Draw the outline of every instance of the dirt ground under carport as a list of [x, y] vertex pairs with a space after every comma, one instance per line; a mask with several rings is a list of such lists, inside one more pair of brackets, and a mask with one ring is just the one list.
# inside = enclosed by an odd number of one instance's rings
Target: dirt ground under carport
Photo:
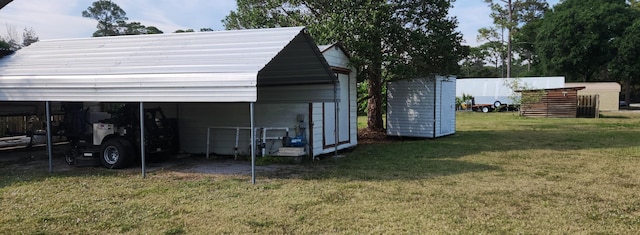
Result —
[[[251, 176], [251, 162], [244, 160], [236, 160], [225, 158], [215, 158], [207, 159], [203, 157], [193, 156], [186, 154], [180, 154], [161, 162], [151, 162], [146, 165], [147, 172], [170, 171], [184, 173], [219, 174], [220, 175], [238, 175]], [[49, 172], [49, 160], [46, 147], [37, 147], [29, 149], [23, 148], [5, 150], [0, 150], [0, 168], [20, 169], [22, 171], [38, 171]], [[256, 166], [256, 174], [284, 177], [295, 177], [300, 174], [311, 170], [301, 164], [272, 164], [268, 165]], [[52, 162], [54, 172], [60, 172], [73, 171], [80, 168], [99, 168], [103, 167], [96, 161], [81, 162], [80, 164], [71, 166], [67, 164], [64, 159], [65, 150], [69, 147], [62, 145], [53, 147], [53, 158]], [[136, 172], [140, 172], [142, 166], [138, 163], [126, 169], [121, 169], [118, 171]]]
[[[146, 164], [147, 172], [168, 171], [183, 173], [192, 173], [226, 175], [234, 175], [251, 176], [251, 162], [246, 160], [235, 160], [223, 157], [208, 159], [202, 156], [193, 156], [189, 154], [181, 154], [162, 162], [151, 162]], [[5, 168], [18, 168], [23, 171], [38, 171], [49, 172], [49, 163], [46, 146], [40, 146], [32, 148], [0, 149], [0, 169]], [[277, 177], [294, 178], [317, 169], [317, 167], [310, 168], [307, 164], [270, 164], [268, 165], [256, 166], [256, 174]], [[67, 165], [64, 159], [65, 152], [69, 147], [66, 145], [55, 145], [53, 149], [53, 171], [58, 172], [73, 171], [81, 168], [102, 167], [97, 160], [93, 162], [83, 162], [76, 166]], [[372, 131], [365, 129], [358, 130], [358, 139], [359, 145], [363, 145], [381, 143], [387, 143], [402, 140], [387, 137], [384, 132]], [[124, 169], [120, 170], [134, 173], [142, 171], [139, 163]], [[322, 159], [331, 159], [332, 155], [330, 156]]]

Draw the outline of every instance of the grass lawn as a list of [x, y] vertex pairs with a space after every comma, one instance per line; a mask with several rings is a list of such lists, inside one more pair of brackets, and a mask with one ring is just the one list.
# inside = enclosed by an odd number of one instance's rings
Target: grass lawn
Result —
[[0, 166], [0, 234], [217, 234], [225, 233], [296, 234], [439, 234], [443, 233], [486, 234], [573, 234], [577, 233], [636, 234], [640, 228], [640, 113], [606, 113], [600, 119], [535, 119], [518, 117], [516, 113], [482, 113], [462, 112], [457, 114], [457, 134], [434, 140], [407, 140], [390, 143], [361, 145], [344, 158], [302, 163], [300, 173], [269, 176], [259, 174], [257, 185], [251, 185], [248, 176], [233, 176], [181, 173], [166, 169], [150, 173], [147, 179], [141, 179], [138, 171], [105, 169], [85, 167], [49, 175], [45, 169], [35, 171], [20, 168], [30, 162]]

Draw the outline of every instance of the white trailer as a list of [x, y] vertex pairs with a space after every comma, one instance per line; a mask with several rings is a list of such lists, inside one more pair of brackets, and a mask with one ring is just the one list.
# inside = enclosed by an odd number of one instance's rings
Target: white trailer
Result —
[[565, 79], [564, 77], [525, 77], [521, 78], [473, 78], [457, 79], [456, 90], [456, 96], [461, 98], [464, 94], [473, 96], [477, 108], [495, 108], [502, 105], [510, 105], [515, 103], [513, 98], [520, 94], [514, 92], [513, 88], [526, 90], [533, 89], [541, 89], [560, 88], [564, 87]]

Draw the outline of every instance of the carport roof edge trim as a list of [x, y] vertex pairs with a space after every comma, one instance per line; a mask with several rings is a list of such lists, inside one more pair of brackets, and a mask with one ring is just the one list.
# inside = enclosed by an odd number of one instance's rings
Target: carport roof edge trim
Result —
[[[0, 60], [0, 101], [60, 101], [79, 100], [105, 102], [135, 102], [139, 101], [186, 102], [258, 102], [259, 72], [269, 66], [282, 75], [277, 78], [278, 85], [334, 84], [336, 79], [326, 61], [304, 27], [282, 28], [260, 29], [150, 35], [140, 35], [96, 38], [43, 40], [21, 50]], [[235, 96], [208, 94], [205, 88], [194, 93], [193, 87], [210, 87], [228, 94], [239, 93]], [[138, 95], [146, 98], [131, 100]], [[283, 71], [282, 68], [297, 68]], [[126, 93], [133, 90], [136, 94]]]

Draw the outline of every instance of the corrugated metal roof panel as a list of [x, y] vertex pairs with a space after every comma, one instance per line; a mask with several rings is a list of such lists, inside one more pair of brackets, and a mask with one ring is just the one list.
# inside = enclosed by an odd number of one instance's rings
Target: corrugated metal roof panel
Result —
[[257, 85], [291, 85], [332, 83], [336, 80], [313, 41], [302, 27], [285, 28], [208, 32], [173, 34], [145, 35], [40, 41], [0, 60], [0, 100], [55, 101], [85, 101], [122, 102], [139, 101], [179, 102], [185, 101], [218, 102], [240, 102], [257, 101]]

